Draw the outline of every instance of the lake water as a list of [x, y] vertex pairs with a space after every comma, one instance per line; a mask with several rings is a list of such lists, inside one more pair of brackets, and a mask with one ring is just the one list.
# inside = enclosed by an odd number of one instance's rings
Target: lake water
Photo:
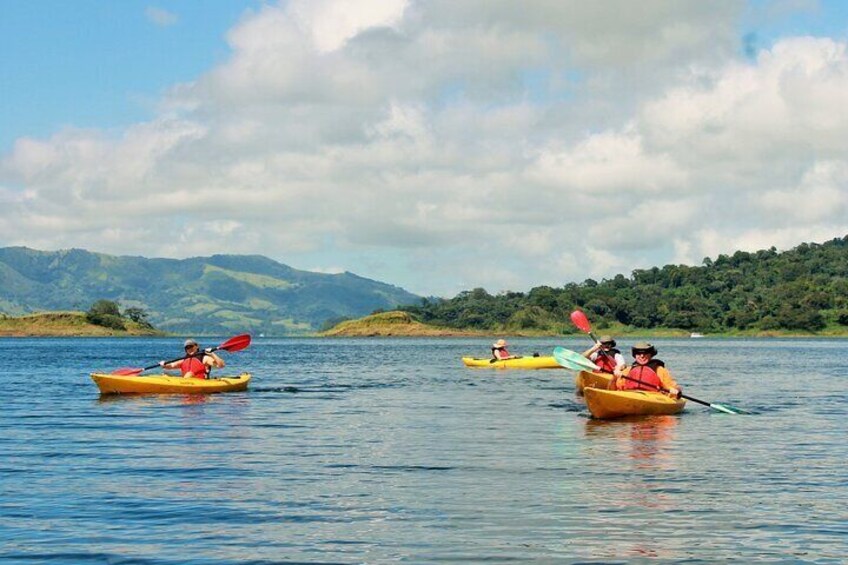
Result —
[[[680, 416], [604, 422], [590, 419], [582, 399], [575, 395], [572, 372], [471, 370], [461, 365], [461, 355], [488, 356], [491, 339], [256, 339], [246, 351], [224, 354], [232, 373], [248, 370], [255, 375], [248, 392], [205, 396], [100, 397], [87, 373], [127, 366], [144, 366], [180, 355], [180, 339], [0, 339], [2, 406], [0, 413], [0, 563], [137, 563], [141, 564], [471, 562], [710, 562], [844, 563], [848, 554], [848, 388], [844, 374], [848, 340], [718, 339], [654, 340], [686, 394], [751, 410], [751, 415], [726, 415], [691, 402]], [[550, 352], [557, 345], [580, 351], [590, 343], [584, 338], [511, 339], [514, 353]], [[220, 344], [225, 338], [204, 340], [204, 346]]]

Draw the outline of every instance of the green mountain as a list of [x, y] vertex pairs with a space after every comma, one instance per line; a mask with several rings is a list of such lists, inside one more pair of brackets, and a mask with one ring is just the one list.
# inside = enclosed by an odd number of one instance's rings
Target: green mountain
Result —
[[19, 315], [46, 310], [86, 310], [98, 299], [116, 301], [122, 308], [137, 307], [146, 310], [150, 322], [159, 329], [179, 333], [225, 334], [239, 332], [263, 333], [267, 335], [287, 335], [313, 332], [329, 321], [363, 316], [377, 310], [420, 301], [419, 297], [400, 288], [349, 273], [327, 274], [297, 270], [262, 256], [218, 255], [180, 260], [108, 255], [76, 249], [48, 252], [19, 247], [0, 248], [0, 313]]

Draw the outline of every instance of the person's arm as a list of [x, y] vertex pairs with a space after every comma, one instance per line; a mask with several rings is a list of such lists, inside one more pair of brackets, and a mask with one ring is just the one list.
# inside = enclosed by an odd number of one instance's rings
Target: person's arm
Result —
[[211, 368], [224, 368], [225, 364], [224, 360], [212, 351], [206, 351], [203, 360], [204, 364]]
[[163, 369], [179, 369], [182, 362], [182, 360], [178, 360], [170, 363], [165, 363], [164, 361], [160, 361], [159, 364]]
[[582, 356], [593, 361], [598, 355], [592, 356], [597, 352], [601, 346], [597, 341], [593, 346], [582, 353]]
[[614, 357], [615, 367], [613, 372], [617, 371], [621, 372], [626, 366], [626, 361], [621, 353], [616, 353]]
[[662, 384], [662, 387], [669, 391], [669, 396], [676, 398], [680, 398], [681, 391], [678, 384], [668, 370], [664, 367], [658, 367], [657, 374]]
[[623, 367], [615, 370], [608, 386], [608, 390], [620, 390], [621, 384], [626, 380], [619, 377], [626, 376], [629, 374], [629, 368]]

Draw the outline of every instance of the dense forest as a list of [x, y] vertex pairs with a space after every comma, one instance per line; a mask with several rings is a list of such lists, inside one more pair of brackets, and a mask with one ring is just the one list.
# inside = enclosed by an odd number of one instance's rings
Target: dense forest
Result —
[[676, 328], [696, 332], [727, 333], [744, 332], [845, 330], [848, 325], [848, 239], [847, 235], [822, 244], [806, 243], [783, 253], [773, 248], [752, 253], [739, 251], [730, 256], [720, 255], [714, 260], [705, 258], [702, 266], [668, 265], [664, 267], [633, 271], [630, 277], [619, 275], [599, 282], [591, 279], [557, 288], [542, 285], [526, 293], [509, 292], [492, 295], [482, 288], [462, 292], [452, 299], [424, 300], [418, 305], [402, 308], [423, 322], [447, 327], [503, 331], [538, 331], [569, 333], [577, 331], [569, 321], [569, 313], [577, 308], [583, 309], [597, 327], [629, 327], [635, 329]]

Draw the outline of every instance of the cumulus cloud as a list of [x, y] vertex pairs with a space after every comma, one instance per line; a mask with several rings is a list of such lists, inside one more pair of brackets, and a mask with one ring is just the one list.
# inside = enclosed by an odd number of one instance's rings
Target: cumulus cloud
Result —
[[770, 216], [785, 218], [785, 221], [817, 225], [842, 222], [848, 215], [848, 161], [825, 161], [815, 163], [810, 170], [805, 173], [797, 185], [786, 189], [766, 190], [751, 206], [760, 206]]
[[358, 2], [297, 0], [267, 5], [242, 17], [227, 33], [231, 56], [208, 72], [168, 89], [157, 117], [116, 132], [64, 129], [45, 139], [21, 138], [0, 162], [1, 242], [51, 249], [75, 246], [106, 252], [178, 257], [210, 253], [261, 253], [296, 266], [329, 271], [347, 270], [397, 284], [419, 293], [448, 295], [479, 285], [494, 291], [598, 278], [673, 261], [700, 263], [702, 257], [775, 245], [780, 248], [848, 234], [848, 117], [843, 102], [848, 90], [846, 43], [830, 38], [788, 37], [745, 58], [737, 32], [742, 2], [587, 2], [575, 1]]

